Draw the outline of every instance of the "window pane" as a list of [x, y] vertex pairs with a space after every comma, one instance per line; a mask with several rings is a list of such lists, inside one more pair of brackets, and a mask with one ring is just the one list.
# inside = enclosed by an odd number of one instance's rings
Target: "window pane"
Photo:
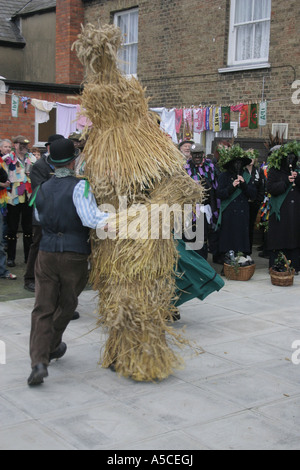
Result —
[[131, 46], [130, 47], [130, 73], [132, 74], [136, 74], [137, 70], [137, 64], [138, 48], [136, 44]]
[[138, 41], [138, 12], [136, 12], [130, 14], [130, 19], [129, 38], [129, 42], [132, 43], [137, 43]]
[[236, 0], [235, 15], [235, 24], [240, 23], [247, 22], [252, 20], [252, 12], [253, 0]]
[[137, 9], [122, 13], [116, 14], [116, 23], [120, 28], [123, 34], [123, 44], [122, 49], [119, 53], [119, 58], [120, 62], [119, 65], [120, 69], [124, 74], [128, 75], [137, 73], [137, 65], [138, 43], [138, 10]]
[[271, 18], [270, 17], [271, 11], [271, 0], [255, 0], [254, 20], [267, 19]]
[[248, 25], [244, 26], [237, 27], [236, 44], [236, 61], [250, 60], [252, 57], [253, 32], [254, 25]]
[[255, 29], [254, 55], [254, 58], [257, 59], [264, 58], [268, 58], [269, 44], [269, 23], [265, 22], [267, 23], [260, 23], [256, 24]]
[[117, 24], [121, 30], [123, 34], [123, 41], [125, 44], [128, 43], [128, 14], [121, 14], [123, 15], [119, 15], [118, 18]]
[[121, 70], [124, 74], [128, 74], [129, 72], [129, 49], [127, 46], [123, 46], [119, 52], [119, 66]]

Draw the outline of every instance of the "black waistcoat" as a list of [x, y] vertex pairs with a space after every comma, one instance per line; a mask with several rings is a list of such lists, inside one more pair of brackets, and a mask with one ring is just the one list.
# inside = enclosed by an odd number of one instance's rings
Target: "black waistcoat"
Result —
[[40, 245], [40, 250], [48, 252], [74, 252], [84, 254], [90, 254], [89, 232], [89, 228], [83, 226], [73, 202], [73, 193], [75, 186], [80, 182], [76, 177], [70, 176], [62, 178], [54, 177], [42, 184], [38, 191], [35, 203], [37, 208], [43, 233], [43, 236]]

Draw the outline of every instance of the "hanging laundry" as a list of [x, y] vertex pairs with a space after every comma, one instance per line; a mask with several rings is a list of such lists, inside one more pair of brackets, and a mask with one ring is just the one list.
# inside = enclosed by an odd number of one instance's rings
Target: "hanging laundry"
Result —
[[213, 109], [213, 128], [214, 132], [220, 132], [222, 129], [222, 120], [221, 109], [220, 107], [216, 107], [214, 108]]
[[199, 133], [203, 132], [204, 128], [204, 109], [202, 108], [195, 108], [193, 112], [194, 124], [194, 131], [195, 133]]
[[261, 102], [259, 108], [259, 126], [263, 126], [262, 127], [267, 125], [267, 102], [265, 101], [266, 102]]
[[231, 111], [236, 112], [241, 112], [243, 108], [244, 104], [242, 103], [237, 105], [231, 106]]
[[257, 129], [258, 127], [258, 105], [256, 104], [251, 104], [250, 107], [249, 126], [250, 129]]
[[180, 132], [181, 127], [182, 123], [183, 115], [183, 109], [175, 109], [175, 125], [176, 133], [179, 134]]
[[222, 118], [222, 130], [230, 130], [231, 115], [230, 114], [230, 106], [224, 106], [221, 108]]
[[193, 113], [192, 109], [186, 108], [183, 111], [183, 119], [184, 123], [183, 128], [183, 136], [184, 140], [191, 140], [193, 137]]
[[185, 108], [183, 111], [183, 115], [184, 123], [187, 128], [187, 125], [190, 131], [191, 131], [193, 127], [192, 121], [193, 119], [193, 110], [189, 108]]
[[205, 130], [208, 131], [210, 130], [210, 107], [206, 107], [205, 125]]
[[203, 113], [203, 131], [207, 130], [206, 129], [206, 116], [207, 112], [205, 106], [203, 109], [202, 107]]
[[161, 119], [162, 114], [165, 108], [163, 107], [160, 107], [156, 108], [150, 108], [150, 112], [151, 111], [159, 115], [160, 119]]
[[240, 127], [243, 128], [247, 128], [249, 125], [249, 106], [247, 105], [243, 105], [243, 106], [240, 113]]
[[209, 109], [209, 130], [212, 131], [213, 131], [214, 127], [214, 109], [215, 108], [211, 107]]
[[12, 117], [18, 118], [19, 102], [19, 97], [16, 95], [12, 94], [11, 103], [11, 113]]
[[57, 133], [63, 135], [66, 139], [71, 133], [76, 131], [76, 126], [77, 116], [76, 118], [77, 110], [77, 106], [75, 105], [65, 104], [61, 103], [57, 103]]
[[161, 123], [160, 126], [163, 131], [170, 136], [175, 144], [178, 144], [178, 142], [175, 125], [175, 108], [174, 108], [170, 110], [164, 109], [162, 113]]
[[21, 101], [23, 105], [24, 110], [25, 114], [27, 112], [28, 104], [30, 104], [31, 100], [31, 98], [27, 97], [21, 97]]
[[44, 123], [49, 121], [50, 117], [49, 115], [50, 111], [54, 108], [55, 103], [46, 101], [47, 100], [41, 100], [33, 98], [31, 99], [31, 103], [35, 108], [35, 121], [40, 124]]
[[6, 104], [6, 86], [4, 81], [0, 79], [0, 104]]

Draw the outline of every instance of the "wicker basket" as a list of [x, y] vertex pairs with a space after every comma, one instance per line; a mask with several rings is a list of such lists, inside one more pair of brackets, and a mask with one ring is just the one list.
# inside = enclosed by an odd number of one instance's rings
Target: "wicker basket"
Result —
[[224, 272], [225, 276], [228, 280], [247, 281], [251, 279], [255, 271], [256, 265], [254, 264], [248, 266], [240, 267], [238, 269], [233, 266], [226, 264], [224, 264]]
[[293, 268], [292, 272], [280, 272], [276, 271], [271, 268], [270, 267], [270, 272], [271, 280], [272, 284], [278, 286], [289, 286], [293, 285], [294, 279], [294, 275], [295, 271]]

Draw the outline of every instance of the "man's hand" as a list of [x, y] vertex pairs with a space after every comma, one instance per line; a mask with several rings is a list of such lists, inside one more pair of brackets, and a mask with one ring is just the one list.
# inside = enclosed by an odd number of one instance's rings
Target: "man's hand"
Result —
[[297, 172], [293, 171], [289, 177], [289, 179], [290, 183], [294, 183], [296, 178], [297, 178], [298, 174]]

